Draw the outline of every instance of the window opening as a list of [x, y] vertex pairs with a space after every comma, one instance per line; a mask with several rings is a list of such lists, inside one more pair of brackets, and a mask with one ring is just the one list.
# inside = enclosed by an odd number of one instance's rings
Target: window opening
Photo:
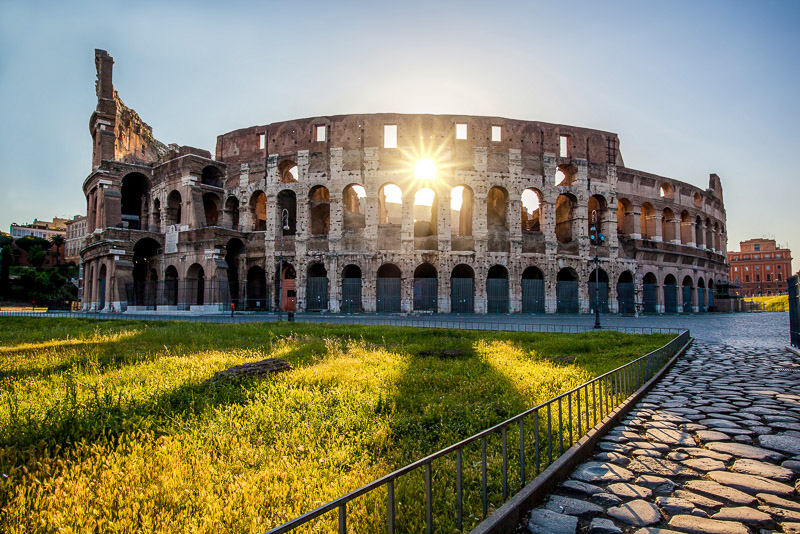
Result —
[[560, 157], [568, 157], [568, 145], [569, 137], [562, 134], [559, 138], [559, 153]]
[[318, 142], [322, 142], [326, 141], [326, 126], [322, 125], [318, 125], [317, 127], [316, 125], [316, 141]]
[[465, 123], [457, 123], [456, 126], [456, 139], [459, 140], [466, 140], [467, 138], [467, 124]]
[[502, 139], [502, 130], [501, 126], [492, 126], [491, 134], [491, 138], [492, 142], [500, 142]]
[[397, 148], [397, 125], [384, 125], [384, 148]]

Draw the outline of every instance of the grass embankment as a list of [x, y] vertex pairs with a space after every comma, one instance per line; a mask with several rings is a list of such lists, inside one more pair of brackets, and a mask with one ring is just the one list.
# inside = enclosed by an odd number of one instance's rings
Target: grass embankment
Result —
[[[138, 322], [1, 318], [0, 323], [0, 532], [262, 532], [400, 467], [470, 435], [664, 344], [670, 335], [637, 336], [606, 332], [573, 335], [500, 333], [380, 327], [283, 324], [214, 325], [198, 323]], [[266, 380], [206, 386], [204, 382], [220, 369], [269, 357], [284, 358], [296, 369]], [[424, 492], [423, 472], [405, 478], [397, 487], [398, 531], [422, 531]], [[438, 532], [454, 531], [454, 461], [453, 457], [433, 463]], [[356, 532], [385, 531], [385, 490], [361, 498], [348, 510], [350, 524]], [[464, 452], [465, 529], [480, 516], [480, 448]], [[492, 503], [500, 503], [499, 438], [488, 441]], [[466, 354], [452, 359], [418, 356], [423, 349], [462, 348]], [[335, 531], [335, 514], [315, 523], [315, 531]], [[519, 436], [509, 432], [510, 461], [515, 462]], [[518, 471], [512, 462], [509, 476], [512, 489], [519, 488]], [[531, 447], [527, 473], [533, 472]]]
[[788, 295], [780, 295], [778, 296], [766, 296], [745, 298], [744, 301], [757, 303], [765, 311], [789, 311], [789, 306]]

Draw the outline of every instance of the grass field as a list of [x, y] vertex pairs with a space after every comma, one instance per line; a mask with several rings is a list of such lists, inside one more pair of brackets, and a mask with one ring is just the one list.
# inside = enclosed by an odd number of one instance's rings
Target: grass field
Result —
[[789, 306], [788, 295], [781, 295], [777, 296], [765, 296], [744, 298], [745, 301], [758, 303], [763, 307], [764, 311], [789, 311]]
[[[262, 532], [408, 463], [455, 442], [666, 343], [671, 335], [640, 336], [606, 332], [579, 334], [521, 334], [380, 327], [285, 324], [212, 325], [199, 323], [133, 322], [68, 319], [2, 318], [0, 322], [0, 532]], [[269, 357], [284, 358], [296, 370], [259, 381], [231, 381], [209, 387], [203, 383], [220, 369]], [[420, 473], [406, 478], [397, 488], [398, 531], [416, 532], [422, 530], [424, 488]], [[453, 461], [445, 459], [434, 464], [436, 531], [453, 532]], [[357, 532], [385, 531], [385, 491], [361, 497], [347, 513]], [[480, 511], [479, 469], [480, 450], [465, 451], [465, 529], [475, 523]], [[463, 356], [447, 359], [418, 355], [421, 350], [442, 348], [464, 349]], [[335, 531], [335, 514], [314, 523], [313, 532]], [[498, 472], [498, 454], [490, 451], [490, 472]], [[493, 482], [489, 497], [498, 505], [498, 485]], [[509, 474], [512, 487], [520, 485], [516, 471]]]

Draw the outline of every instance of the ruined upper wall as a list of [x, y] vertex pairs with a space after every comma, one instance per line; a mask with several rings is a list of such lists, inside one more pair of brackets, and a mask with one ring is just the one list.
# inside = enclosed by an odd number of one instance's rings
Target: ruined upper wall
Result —
[[[560, 135], [569, 136], [569, 158], [587, 160], [592, 174], [594, 167], [598, 175], [605, 175], [604, 167], [610, 164], [621, 166], [625, 164], [619, 150], [619, 138], [614, 133], [571, 126], [494, 117], [458, 115], [416, 115], [387, 113], [328, 116], [294, 120], [240, 129], [218, 136], [215, 158], [230, 165], [264, 159], [267, 154], [283, 156], [307, 150], [311, 154], [328, 152], [330, 148], [342, 148], [347, 158], [347, 151], [359, 152], [366, 148], [377, 148], [383, 152], [384, 125], [390, 124], [397, 125], [397, 138], [398, 148], [429, 156], [440, 150], [449, 150], [453, 161], [472, 164], [475, 147], [486, 147], [490, 153], [508, 154], [509, 150], [521, 150], [524, 172], [541, 172], [541, 159], [545, 154], [558, 155]], [[467, 124], [467, 139], [455, 140], [455, 126], [458, 122]], [[490, 140], [493, 125], [502, 127], [502, 139], [498, 142]], [[326, 139], [322, 142], [316, 142], [316, 126], [326, 127]], [[381, 162], [390, 160], [389, 154], [380, 153]], [[360, 161], [350, 166], [360, 168]], [[262, 134], [264, 138], [263, 149], [260, 140]]]

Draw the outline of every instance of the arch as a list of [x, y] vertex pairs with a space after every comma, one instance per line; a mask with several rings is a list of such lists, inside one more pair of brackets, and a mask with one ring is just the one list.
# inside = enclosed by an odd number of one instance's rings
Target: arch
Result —
[[714, 302], [715, 292], [715, 284], [713, 278], [708, 278], [708, 289], [707, 287], [708, 294], [707, 301], [708, 299], [708, 311], [716, 311]]
[[[415, 194], [414, 206], [413, 206], [414, 236], [417, 238], [437, 235], [437, 221], [438, 201], [437, 196], [434, 190], [430, 188], [425, 187], [419, 189]], [[438, 248], [438, 243], [434, 246], [428, 247], [434, 250]]]
[[498, 186], [491, 187], [487, 194], [486, 221], [488, 230], [495, 228], [508, 229], [507, 218], [508, 200], [509, 196], [506, 189]]
[[320, 311], [328, 309], [328, 284], [327, 271], [322, 263], [317, 262], [309, 265], [307, 269], [306, 284], [307, 284], [306, 297], [306, 311]]
[[538, 267], [530, 266], [523, 271], [521, 280], [522, 292], [522, 313], [545, 313], [545, 290], [544, 277], [542, 272]]
[[[292, 264], [284, 261], [281, 269], [279, 265], [280, 273], [280, 278], [278, 282], [281, 291], [276, 292], [279, 303], [278, 309], [283, 312], [294, 312], [296, 309], [296, 270]], [[276, 270], [276, 279], [278, 274], [278, 270]]]
[[720, 226], [718, 222], [714, 222], [714, 248], [718, 253], [722, 253]]
[[459, 264], [452, 269], [451, 276], [451, 311], [454, 313], [474, 313], [474, 270], [469, 265], [463, 264]]
[[451, 223], [451, 236], [473, 236], [472, 222], [474, 206], [474, 194], [472, 189], [466, 185], [457, 185], [451, 191], [450, 199]]
[[179, 191], [174, 190], [169, 193], [167, 200], [167, 225], [182, 225], [182, 199]]
[[98, 298], [99, 296], [98, 310], [105, 310], [106, 300], [107, 274], [107, 268], [104, 262], [100, 268], [98, 278]]
[[121, 221], [122, 227], [135, 230], [149, 229], [147, 218], [147, 208], [149, 204], [149, 181], [142, 173], [134, 172], [126, 175], [122, 178], [120, 193], [121, 197], [120, 201], [121, 217]]
[[662, 212], [662, 240], [668, 243], [676, 240], [675, 229], [675, 216], [673, 211], [667, 207]]
[[703, 202], [702, 197], [702, 195], [698, 192], [694, 192], [693, 197], [693, 204], [697, 207], [702, 207]]
[[217, 167], [212, 165], [207, 165], [209, 166], [204, 167], [201, 174], [201, 184], [207, 185], [215, 187], [222, 188], [223, 186], [223, 173]]
[[705, 242], [704, 240], [703, 223], [701, 218], [698, 215], [695, 219], [695, 242], [697, 247], [704, 246]]
[[674, 189], [672, 185], [668, 182], [663, 182], [660, 187], [659, 192], [661, 198], [668, 199], [674, 199]]
[[217, 226], [219, 221], [219, 208], [218, 206], [220, 201], [218, 196], [213, 193], [204, 193], [202, 199], [206, 226]]
[[562, 194], [557, 197], [556, 206], [556, 236], [559, 243], [571, 243], [573, 239], [573, 228], [576, 218], [577, 199], [572, 194]]
[[657, 306], [658, 302], [657, 295], [657, 276], [652, 272], [647, 272], [643, 278], [643, 312], [651, 314], [657, 313]]
[[263, 191], [257, 190], [251, 195], [249, 203], [251, 215], [253, 223], [253, 231], [266, 231], [267, 215], [267, 196]]
[[227, 266], [226, 270], [228, 287], [231, 299], [231, 303], [235, 305], [237, 309], [240, 307], [240, 300], [243, 296], [244, 289], [240, 283], [240, 277], [239, 273], [243, 266], [242, 257], [245, 251], [245, 245], [239, 238], [232, 238], [225, 245], [226, 254], [224, 258]]
[[229, 196], [226, 201], [223, 214], [225, 219], [225, 225], [234, 230], [239, 230], [239, 201], [237, 197], [233, 196]]
[[[277, 196], [278, 219], [279, 223], [278, 230], [278, 235], [291, 236], [296, 234], [297, 201], [296, 194], [293, 190], [284, 189], [279, 192]], [[287, 215], [284, 221], [284, 209]]]
[[150, 275], [152, 270], [155, 269], [160, 248], [160, 244], [152, 238], [142, 238], [135, 243], [133, 261], [134, 265], [132, 274], [134, 282], [144, 282], [152, 278]]
[[538, 232], [542, 232], [541, 219], [541, 201], [542, 197], [541, 192], [533, 188], [526, 188], [521, 195], [521, 226], [522, 232], [527, 232], [531, 233]]
[[178, 307], [178, 284], [179, 276], [176, 266], [171, 265], [166, 267], [164, 277], [164, 305], [171, 306]]
[[376, 311], [379, 313], [397, 313], [401, 311], [401, 269], [394, 264], [390, 263], [385, 263], [379, 267], [377, 274]]
[[[595, 211], [597, 215], [597, 221], [596, 219], [598, 238], [600, 233], [605, 233], [607, 229], [605, 227], [607, 220], [607, 203], [605, 197], [601, 195], [594, 195], [589, 198], [587, 205], [588, 206], [587, 231], [587, 235], [592, 235], [592, 228], [595, 222], [592, 219], [592, 215]], [[598, 241], [598, 245], [602, 245], [602, 243]]]
[[317, 185], [312, 188], [309, 192], [309, 211], [311, 219], [310, 230], [310, 235], [328, 235], [330, 228], [330, 196], [329, 191], [325, 186]]
[[651, 203], [646, 202], [641, 205], [641, 227], [642, 239], [654, 239], [656, 235], [656, 227], [655, 210]]
[[278, 167], [279, 183], [293, 183], [298, 182], [298, 168], [296, 163], [292, 160], [288, 160], [281, 161]]
[[345, 266], [342, 272], [342, 298], [341, 311], [345, 313], [358, 313], [363, 311], [362, 302], [362, 270], [356, 265], [350, 264]]
[[488, 269], [486, 286], [487, 294], [487, 313], [509, 313], [509, 276], [507, 268], [502, 265], [495, 265]]
[[631, 315], [635, 313], [635, 291], [633, 274], [630, 270], [625, 270], [619, 275], [617, 283], [617, 293], [618, 313], [626, 315]]
[[265, 269], [260, 266], [251, 266], [247, 272], [246, 303], [246, 309], [257, 311], [268, 311], [268, 305], [269, 299], [268, 294], [267, 277]]
[[186, 280], [187, 286], [186, 295], [189, 305], [196, 305], [200, 306], [204, 305], [205, 299], [205, 276], [203, 267], [199, 263], [194, 263], [187, 269]]
[[664, 313], [677, 313], [678, 309], [677, 304], [677, 280], [673, 274], [667, 274], [664, 280], [663, 288], [664, 308]]
[[152, 215], [153, 219], [151, 225], [155, 232], [161, 232], [161, 202], [159, 198], [155, 198], [153, 202], [153, 211]]
[[345, 187], [343, 191], [343, 230], [366, 228], [365, 209], [366, 190], [361, 184], [350, 184]]
[[580, 308], [579, 303], [579, 289], [578, 291], [579, 278], [577, 273], [573, 268], [565, 267], [560, 270], [557, 274], [556, 290], [557, 298], [557, 313], [578, 313]]
[[691, 277], [687, 275], [684, 278], [682, 284], [682, 290], [683, 312], [686, 313], [692, 313], [694, 310], [694, 283]]
[[379, 224], [387, 224], [400, 225], [402, 222], [402, 210], [403, 194], [402, 190], [397, 184], [391, 183], [385, 183], [380, 187], [378, 196], [379, 202]]
[[[607, 273], [603, 268], [592, 270], [587, 280], [588, 290], [588, 294], [590, 311], [594, 313], [595, 307], [598, 306], [601, 313], [609, 313], [609, 307], [608, 299], [609, 295], [609, 278]], [[599, 283], [595, 282], [599, 278]]]
[[84, 292], [83, 299], [83, 306], [85, 310], [91, 310], [91, 306], [94, 301], [93, 287], [96, 281], [94, 277], [94, 265], [90, 265], [88, 269], [88, 276], [85, 280]]
[[575, 185], [577, 174], [577, 169], [573, 165], [567, 164], [562, 164], [557, 167], [554, 179], [554, 184], [557, 186], [561, 186], [566, 187]]
[[713, 227], [710, 218], [706, 218], [705, 223], [705, 244], [708, 249], [714, 249], [714, 244]]
[[436, 268], [431, 264], [426, 262], [419, 265], [414, 272], [413, 301], [413, 307], [414, 311], [429, 311], [436, 312], [438, 309], [438, 274]]
[[687, 210], [683, 210], [680, 217], [681, 221], [680, 226], [680, 234], [681, 244], [688, 245], [692, 243], [692, 226], [691, 217]]
[[617, 207], [617, 228], [618, 234], [628, 236], [634, 234], [634, 216], [632, 203], [627, 198], [622, 198], [618, 200]]

